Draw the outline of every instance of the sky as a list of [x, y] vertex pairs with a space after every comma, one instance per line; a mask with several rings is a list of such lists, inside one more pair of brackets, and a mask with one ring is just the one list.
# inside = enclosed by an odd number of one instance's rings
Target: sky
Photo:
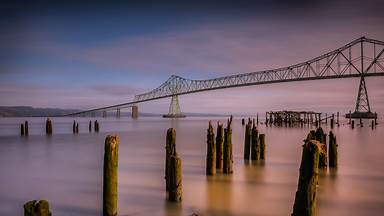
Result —
[[[384, 41], [384, 15], [382, 11], [383, 3], [379, 0], [353, 1], [285, 1], [281, 0], [243, 1], [102, 1], [19, 1], [0, 2], [0, 106], [24, 106], [63, 108], [88, 109], [132, 101], [134, 95], [149, 91], [159, 86], [173, 74], [192, 79], [204, 79], [281, 67], [305, 61], [342, 46], [362, 36]], [[207, 113], [251, 113], [285, 109], [298, 110], [311, 110], [323, 112], [346, 112], [354, 109], [359, 79], [346, 79], [281, 83], [210, 91], [179, 96], [182, 112]], [[372, 111], [384, 112], [384, 77], [368, 77], [366, 81]], [[170, 102], [169, 98], [139, 104], [140, 112], [166, 113]]]

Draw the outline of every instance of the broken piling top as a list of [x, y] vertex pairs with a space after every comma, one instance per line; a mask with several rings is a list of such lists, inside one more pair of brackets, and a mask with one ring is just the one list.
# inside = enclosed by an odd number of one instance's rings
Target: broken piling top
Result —
[[50, 216], [52, 215], [49, 209], [49, 205], [48, 201], [44, 200], [36, 201], [38, 200], [33, 200], [24, 204], [24, 216]]
[[300, 171], [298, 183], [298, 188], [295, 197], [292, 216], [315, 216], [317, 211], [317, 195], [318, 171], [319, 155], [321, 147], [319, 142], [315, 140], [305, 140], [305, 144], [303, 146], [302, 157], [300, 167]]
[[108, 135], [105, 140], [104, 160], [103, 189], [103, 216], [117, 216], [118, 192], [118, 150], [119, 140], [118, 136], [114, 135]]
[[175, 155], [176, 153], [176, 130], [174, 128], [170, 128], [167, 130], [166, 143], [166, 148], [170, 155]]

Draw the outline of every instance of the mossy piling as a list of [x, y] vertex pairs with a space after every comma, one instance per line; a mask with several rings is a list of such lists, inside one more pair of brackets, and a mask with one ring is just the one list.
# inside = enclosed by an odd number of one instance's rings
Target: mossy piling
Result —
[[114, 135], [108, 135], [105, 140], [104, 160], [103, 181], [103, 216], [117, 216], [118, 198], [118, 154], [119, 138]]

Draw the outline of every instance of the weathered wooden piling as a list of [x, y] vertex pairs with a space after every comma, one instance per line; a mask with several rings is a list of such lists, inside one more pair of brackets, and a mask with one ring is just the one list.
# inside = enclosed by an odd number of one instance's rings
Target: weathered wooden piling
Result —
[[318, 168], [320, 148], [320, 142], [313, 140], [305, 140], [305, 144], [303, 146], [302, 157], [301, 161], [299, 178], [298, 183], [298, 188], [295, 197], [292, 216], [315, 216], [317, 208], [317, 194], [316, 189], [318, 181]]
[[218, 170], [222, 170], [223, 166], [223, 160], [224, 136], [224, 132], [223, 125], [218, 122], [217, 125], [216, 142], [216, 169]]
[[77, 133], [76, 132], [76, 123], [74, 119], [72, 127], [73, 131], [73, 134]]
[[79, 123], [77, 123], [76, 126], [76, 133], [79, 133]]
[[119, 140], [118, 136], [112, 135], [108, 135], [105, 140], [104, 160], [103, 189], [103, 216], [117, 216], [118, 194], [118, 152]]
[[334, 127], [334, 114], [332, 114], [332, 119], [331, 117], [330, 126], [332, 130]]
[[340, 126], [339, 121], [339, 112], [337, 112], [337, 123], [336, 121], [337, 126]]
[[362, 118], [359, 119], [360, 127], [364, 127], [363, 126]]
[[89, 121], [89, 132], [92, 132], [92, 121]]
[[171, 170], [170, 165], [171, 165], [170, 161], [172, 156], [176, 156], [176, 132], [174, 128], [170, 128], [167, 130], [166, 141], [166, 152], [165, 171], [166, 187], [166, 191], [169, 191], [170, 187], [170, 183], [171, 177], [170, 178], [171, 172], [170, 174]]
[[24, 204], [24, 216], [51, 216], [52, 214], [50, 211], [48, 201], [44, 200], [36, 201], [38, 200], [33, 200]]
[[260, 158], [260, 147], [259, 138], [258, 129], [257, 131], [256, 127], [252, 127], [251, 134], [251, 159], [254, 160], [259, 160]]
[[170, 185], [168, 199], [173, 202], [178, 202], [182, 201], [182, 163], [180, 158], [176, 155], [172, 155], [170, 158]]
[[21, 136], [24, 136], [25, 133], [24, 124], [21, 124], [20, 127], [20, 132]]
[[250, 158], [250, 154], [251, 138], [251, 124], [247, 123], [245, 127], [245, 131], [244, 144], [244, 160], [249, 160]]
[[259, 134], [258, 140], [259, 138], [260, 152], [260, 160], [265, 160], [266, 158], [266, 149], [265, 138], [265, 134]]
[[329, 163], [329, 167], [332, 168], [337, 168], [338, 162], [337, 164], [338, 157], [337, 146], [338, 146], [336, 141], [336, 137], [331, 130], [329, 133], [329, 147], [328, 151]]
[[259, 125], [259, 116], [257, 112], [256, 120], [256, 124]]
[[351, 124], [352, 130], [354, 127], [354, 121], [353, 119]]
[[216, 173], [216, 153], [215, 136], [211, 122], [210, 120], [209, 122], [209, 126], [207, 132], [207, 147], [206, 166], [206, 175], [215, 175]]
[[28, 121], [25, 121], [24, 127], [25, 135], [28, 136], [29, 134], [29, 126]]
[[242, 123], [243, 127], [245, 124], [245, 120], [246, 119], [242, 118]]
[[226, 174], [232, 174], [233, 172], [233, 166], [232, 139], [232, 130], [231, 126], [232, 118], [228, 121], [227, 126], [228, 127], [224, 129], [224, 145], [223, 164], [223, 173]]
[[374, 129], [374, 120], [371, 120], [371, 128]]
[[96, 120], [95, 119], [94, 126], [94, 130], [95, 132], [99, 132], [99, 122]]
[[51, 135], [53, 130], [52, 125], [52, 121], [48, 118], [46, 121], [46, 133], [47, 135]]

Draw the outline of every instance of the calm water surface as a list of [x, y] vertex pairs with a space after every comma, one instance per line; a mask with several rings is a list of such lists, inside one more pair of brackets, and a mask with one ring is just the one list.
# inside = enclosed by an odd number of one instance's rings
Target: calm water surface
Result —
[[[104, 140], [107, 134], [116, 134], [120, 136], [119, 157], [119, 215], [190, 215], [194, 212], [203, 215], [290, 215], [296, 192], [303, 140], [310, 128], [270, 128], [260, 125], [258, 130], [266, 134], [267, 158], [264, 164], [247, 163], [242, 160], [244, 131], [239, 119], [235, 119], [233, 127], [234, 174], [230, 176], [219, 175], [212, 177], [205, 177], [206, 133], [209, 118], [189, 118], [176, 120], [157, 118], [141, 118], [134, 120], [127, 118], [116, 119], [112, 118], [103, 119], [99, 118], [101, 133], [88, 133], [88, 118], [75, 119], [80, 123], [80, 134], [72, 135], [72, 118], [54, 118], [54, 135], [44, 136], [44, 118], [29, 118], [30, 137], [18, 137], [20, 123], [26, 118], [0, 118], [0, 215], [23, 215], [23, 205], [26, 201], [34, 199], [48, 199], [54, 215], [102, 215], [102, 173]], [[384, 130], [381, 124], [374, 131], [366, 124], [363, 128], [357, 127], [353, 130], [343, 125], [334, 129], [339, 145], [339, 168], [336, 172], [324, 171], [320, 173], [318, 192], [318, 214], [327, 216], [384, 215]], [[166, 131], [170, 126], [177, 129], [177, 150], [183, 162], [183, 200], [181, 204], [168, 203], [166, 199], [164, 178], [165, 138]], [[324, 126], [325, 132], [330, 130]]]

